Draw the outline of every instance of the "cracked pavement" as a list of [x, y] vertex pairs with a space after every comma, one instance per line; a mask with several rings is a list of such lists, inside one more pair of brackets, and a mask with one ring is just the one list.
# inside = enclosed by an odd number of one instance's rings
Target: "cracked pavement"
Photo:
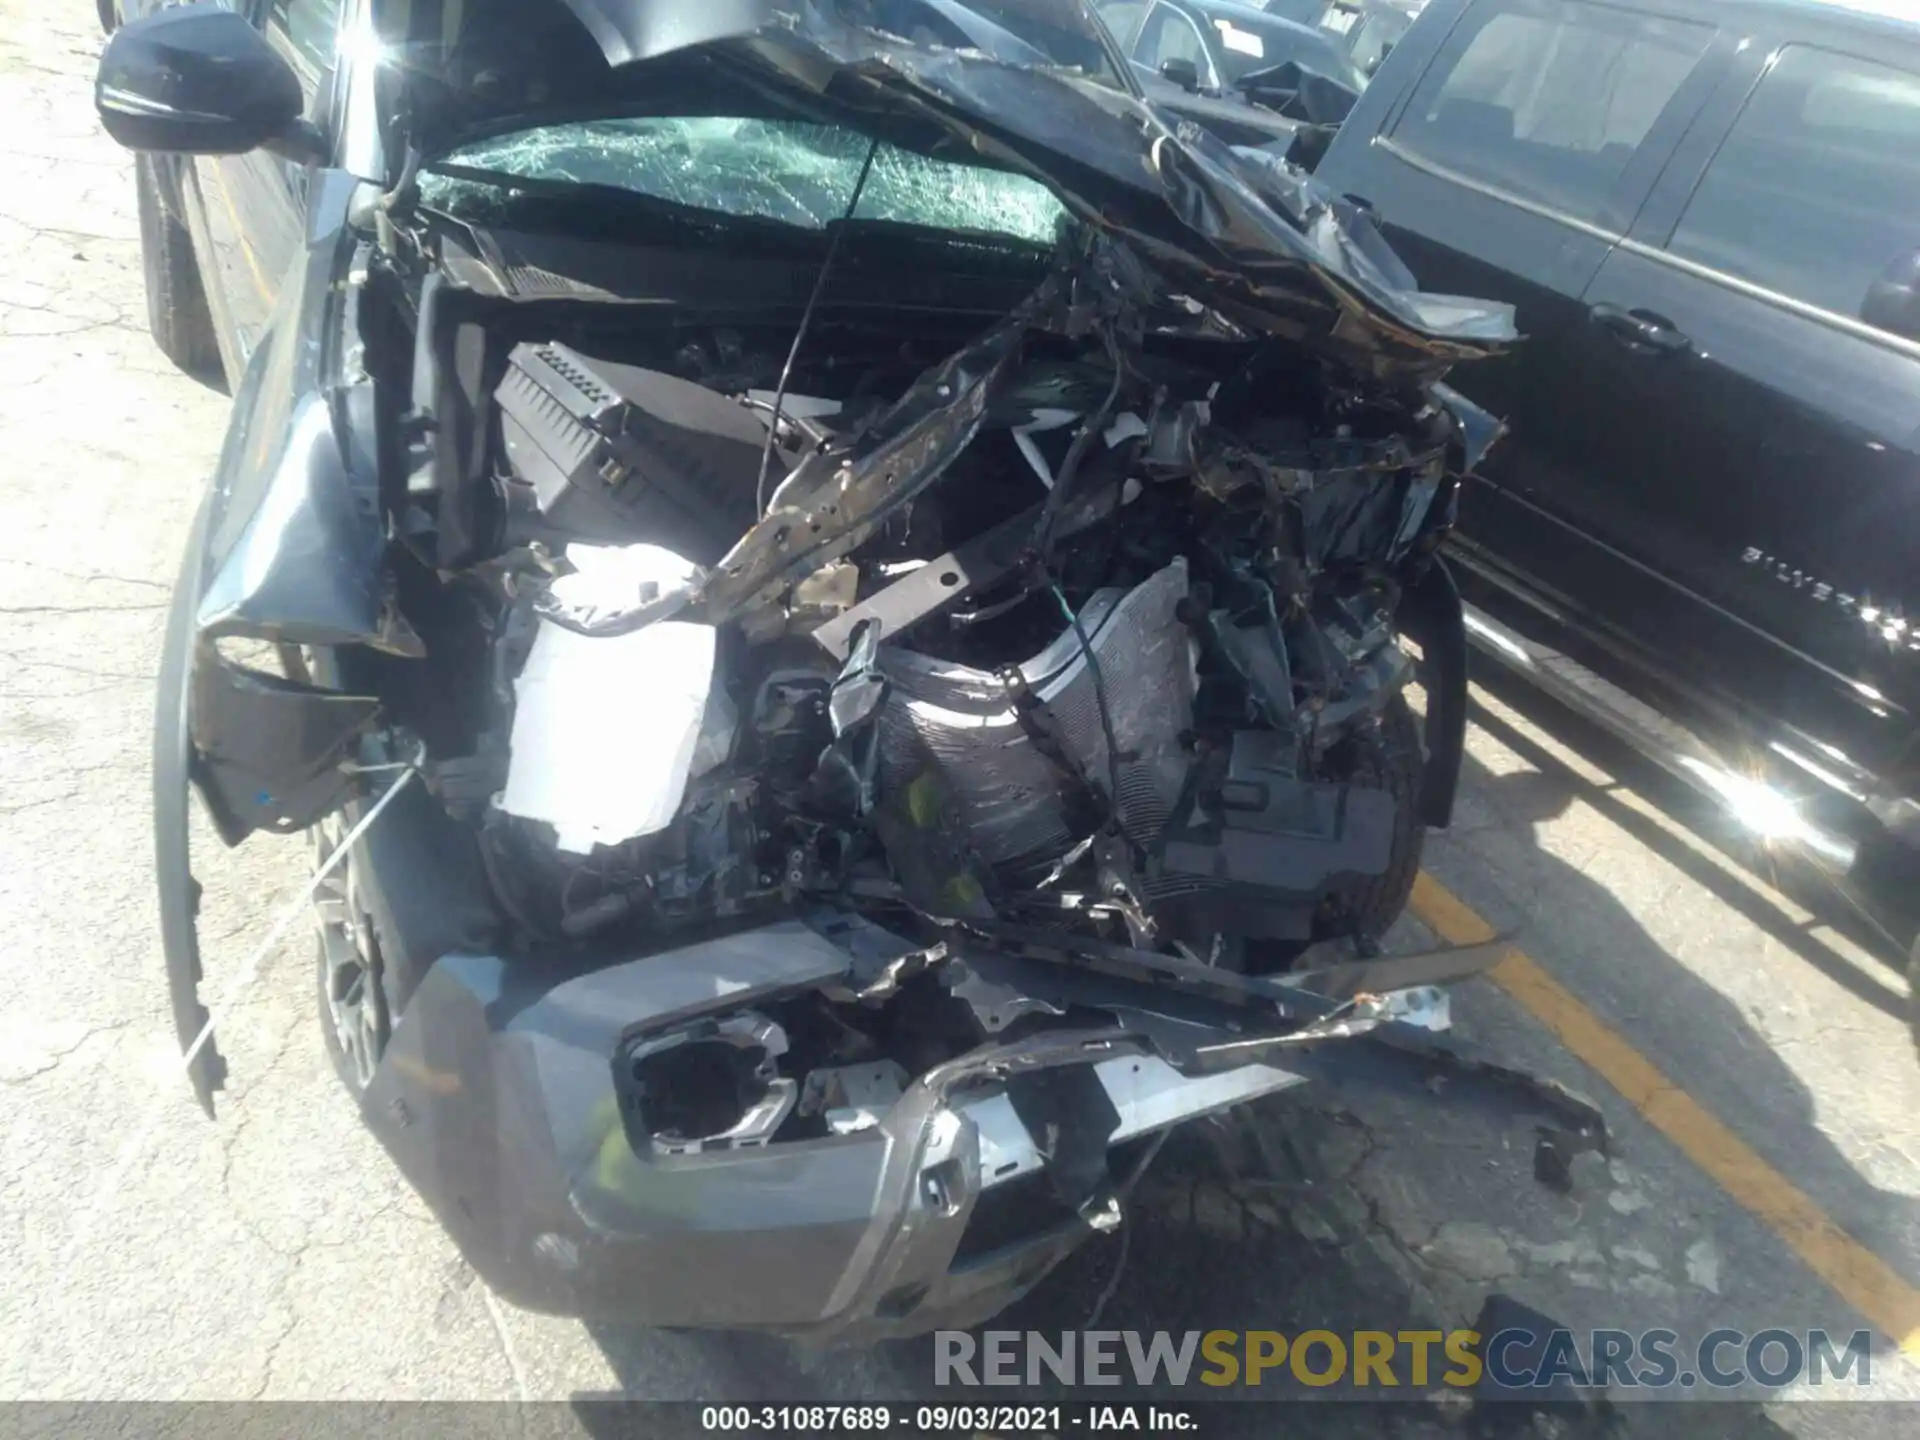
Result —
[[[254, 939], [302, 884], [304, 843], [264, 837], [233, 853], [198, 835], [207, 976], [232, 1074], [217, 1123], [204, 1120], [181, 1077], [165, 997], [150, 870], [147, 751], [162, 611], [190, 518], [224, 431], [226, 399], [172, 370], [147, 339], [130, 161], [97, 131], [90, 85], [100, 39], [90, 6], [0, 1], [0, 377], [0, 433], [10, 465], [0, 501], [0, 1267], [0, 1398], [562, 1398], [577, 1395], [853, 1400], [926, 1392], [933, 1368], [924, 1342], [822, 1358], [762, 1340], [620, 1330], [525, 1314], [493, 1301], [358, 1123], [322, 1051], [306, 937], [265, 958], [250, 986]], [[1856, 1329], [1862, 1318], [1798, 1261], [1777, 1233], [1722, 1190], [1503, 991], [1480, 983], [1454, 996], [1458, 1030], [1483, 1050], [1572, 1084], [1607, 1110], [1614, 1154], [1578, 1156], [1565, 1195], [1533, 1181], [1534, 1128], [1424, 1091], [1307, 1090], [1177, 1135], [1145, 1182], [1126, 1240], [1093, 1243], [998, 1324], [1010, 1328], [1145, 1328], [1377, 1328], [1466, 1322], [1496, 1288], [1575, 1325]], [[1563, 714], [1502, 686], [1480, 693], [1458, 825], [1429, 846], [1429, 871], [1529, 954], [1908, 1283], [1920, 1276], [1920, 1076], [1899, 1016], [1904, 986], [1889, 967], [1719, 846], [1687, 802]], [[1821, 1432], [1816, 1407], [1729, 1410], [1673, 1433]], [[1436, 1401], [1393, 1417], [1404, 1434], [1450, 1431], [1459, 1407]], [[1380, 1415], [1320, 1406], [1315, 1431], [1379, 1434]], [[1920, 1397], [1911, 1368], [1877, 1356], [1874, 1394]], [[1625, 1433], [1666, 1434], [1673, 1407], [1636, 1407]], [[1849, 1434], [1905, 1427], [1854, 1413]]]

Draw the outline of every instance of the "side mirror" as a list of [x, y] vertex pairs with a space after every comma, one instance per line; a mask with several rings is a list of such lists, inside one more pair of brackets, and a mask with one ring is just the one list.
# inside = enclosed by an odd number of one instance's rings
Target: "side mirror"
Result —
[[284, 151], [301, 160], [314, 159], [319, 137], [303, 119], [305, 102], [297, 77], [289, 64], [240, 13], [207, 2], [162, 9], [127, 23], [113, 33], [103, 53], [96, 80], [96, 109], [109, 136], [128, 149], [208, 155], [241, 154], [264, 146]]
[[1920, 340], [1920, 250], [1898, 257], [1871, 285], [1861, 311], [1862, 320], [1885, 332], [1910, 340]]
[[1165, 59], [1158, 69], [1162, 78], [1190, 92], [1199, 90], [1200, 78], [1196, 63], [1190, 57]]

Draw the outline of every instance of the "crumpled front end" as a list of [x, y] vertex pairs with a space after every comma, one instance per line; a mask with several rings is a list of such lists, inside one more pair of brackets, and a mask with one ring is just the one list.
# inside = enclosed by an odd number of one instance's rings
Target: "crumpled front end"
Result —
[[[586, 222], [572, 180], [446, 163], [414, 107], [415, 165], [375, 208], [317, 186], [342, 231], [314, 238], [290, 323], [257, 358], [170, 624], [155, 769], [163, 920], [182, 1040], [202, 1030], [184, 786], [196, 781], [227, 841], [339, 814], [363, 826], [322, 909], [322, 1011], [354, 1043], [365, 1118], [486, 1280], [514, 1302], [562, 1313], [854, 1341], [985, 1319], [1086, 1237], [1122, 1222], [1128, 1190], [1168, 1126], [1300, 1082], [1310, 1049], [1435, 1018], [1433, 989], [1488, 968], [1496, 947], [1381, 955], [1417, 870], [1422, 829], [1447, 822], [1465, 715], [1460, 607], [1440, 555], [1461, 478], [1498, 427], [1436, 382], [1450, 362], [1493, 351], [1511, 334], [1505, 310], [1414, 292], [1372, 230], [1293, 171], [1169, 124], [1136, 96], [1063, 67], [891, 34], [839, 7], [743, 0], [707, 12], [582, 0], [592, 62], [563, 74], [511, 24], [474, 54], [497, 98], [524, 82], [635, 121], [626, 136], [656, 159], [673, 134], [615, 99], [747, 95], [751, 126], [829, 173], [858, 148], [856, 191], [885, 145], [1053, 195], [1064, 219], [1048, 244], [925, 221], [836, 230], [591, 188]], [[202, 1045], [193, 1077], [209, 1107], [223, 1062]], [[1415, 720], [1408, 636], [1419, 642], [1429, 705]], [[281, 674], [227, 653], [233, 641], [270, 645]], [[540, 163], [495, 134], [489, 164]]]
[[363, 1103], [367, 1120], [488, 1285], [527, 1309], [646, 1324], [768, 1330], [821, 1343], [858, 1343], [983, 1321], [1025, 1292], [1087, 1237], [1121, 1224], [1129, 1191], [1169, 1126], [1302, 1083], [1284, 1051], [1205, 1064], [1208, 1047], [1247, 1045], [1246, 1008], [1081, 976], [1000, 953], [936, 959], [923, 978], [981, 1030], [980, 1042], [912, 1077], [886, 1055], [785, 1075], [809, 1045], [807, 1013], [838, 1000], [854, 1025], [897, 1006], [903, 942], [863, 922], [820, 917], [776, 923], [645, 957], [601, 960], [562, 976], [490, 955], [450, 955], [437, 962], [415, 994]]

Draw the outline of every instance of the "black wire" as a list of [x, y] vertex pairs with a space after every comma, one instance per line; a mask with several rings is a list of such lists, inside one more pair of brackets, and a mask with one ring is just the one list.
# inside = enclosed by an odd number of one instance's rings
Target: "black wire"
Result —
[[1119, 400], [1126, 373], [1120, 347], [1110, 326], [1102, 333], [1114, 371], [1113, 382], [1100, 407], [1083, 422], [1055, 476], [1034, 531], [1032, 546], [1044, 562], [1059, 512], [1063, 509], [1079, 467], [1094, 438], [1105, 431], [1111, 421]]
[[1109, 326], [1103, 334], [1114, 370], [1113, 384], [1101, 405], [1083, 424], [1056, 475], [1035, 527], [1032, 546], [1039, 558], [1039, 572], [1071, 628], [1089, 670], [1107, 754], [1110, 813], [1114, 826], [1131, 847], [1133, 841], [1120, 822], [1120, 775], [1117, 739], [1107, 698], [1103, 672], [1083, 623], [1045, 563], [1053, 524], [1081, 462], [1094, 437], [1106, 429], [1118, 402], [1126, 373], [1117, 339]]
[[1050, 588], [1058, 606], [1074, 632], [1081, 652], [1088, 666], [1107, 753], [1110, 815], [1115, 826], [1131, 845], [1133, 837], [1127, 836], [1120, 819], [1119, 751], [1106, 695], [1103, 672], [1079, 614], [1072, 608], [1060, 586], [1049, 578]]
[[845, 211], [839, 223], [831, 227], [826, 253], [796, 331], [780, 376], [768, 424], [768, 433], [761, 460], [756, 488], [756, 515], [764, 515], [767, 507], [767, 482], [785, 396], [794, 364], [833, 265], [846, 223], [851, 220], [857, 207], [877, 152], [879, 141], [876, 137], [870, 144]]

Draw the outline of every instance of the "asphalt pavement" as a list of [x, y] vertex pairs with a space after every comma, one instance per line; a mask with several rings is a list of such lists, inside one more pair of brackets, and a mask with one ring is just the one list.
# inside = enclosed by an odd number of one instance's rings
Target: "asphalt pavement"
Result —
[[[90, 106], [98, 22], [79, 0], [0, 0], [0, 646], [0, 1398], [192, 1399], [855, 1398], [925, 1394], [933, 1371], [926, 1341], [821, 1357], [769, 1341], [600, 1328], [516, 1311], [488, 1295], [359, 1124], [321, 1049], [309, 938], [257, 954], [264, 922], [303, 886], [301, 842], [263, 838], [230, 853], [201, 836], [206, 968], [232, 1076], [217, 1122], [201, 1115], [178, 1072], [157, 934], [148, 819], [150, 712], [164, 606], [189, 522], [225, 429], [226, 397], [175, 372], [147, 339], [130, 160], [100, 134]], [[1468, 1044], [1591, 1096], [1608, 1116], [1610, 1153], [1574, 1155], [1560, 1187], [1539, 1181], [1535, 1122], [1479, 1103], [1458, 1083], [1297, 1092], [1170, 1142], [1126, 1234], [1092, 1244], [998, 1325], [1023, 1329], [1250, 1329], [1342, 1331], [1467, 1324], [1497, 1291], [1579, 1328], [1875, 1331], [1871, 1397], [1920, 1399], [1920, 1069], [1901, 1018], [1906, 986], [1888, 961], [1823, 920], [1790, 878], [1720, 840], [1697, 806], [1565, 713], [1500, 682], [1479, 689], [1458, 824], [1432, 841], [1415, 911], [1395, 943], [1511, 933], [1517, 954], [1453, 997], [1457, 1031]], [[1620, 1433], [1913, 1433], [1914, 1411], [1776, 1402], [1677, 1418], [1674, 1406], [1631, 1407]], [[1391, 1420], [1396, 1433], [1446, 1432], [1464, 1412], [1444, 1394]], [[1378, 1433], [1381, 1424], [1321, 1406], [1313, 1433]], [[1799, 1384], [1798, 1399], [1858, 1398], [1857, 1388]]]

